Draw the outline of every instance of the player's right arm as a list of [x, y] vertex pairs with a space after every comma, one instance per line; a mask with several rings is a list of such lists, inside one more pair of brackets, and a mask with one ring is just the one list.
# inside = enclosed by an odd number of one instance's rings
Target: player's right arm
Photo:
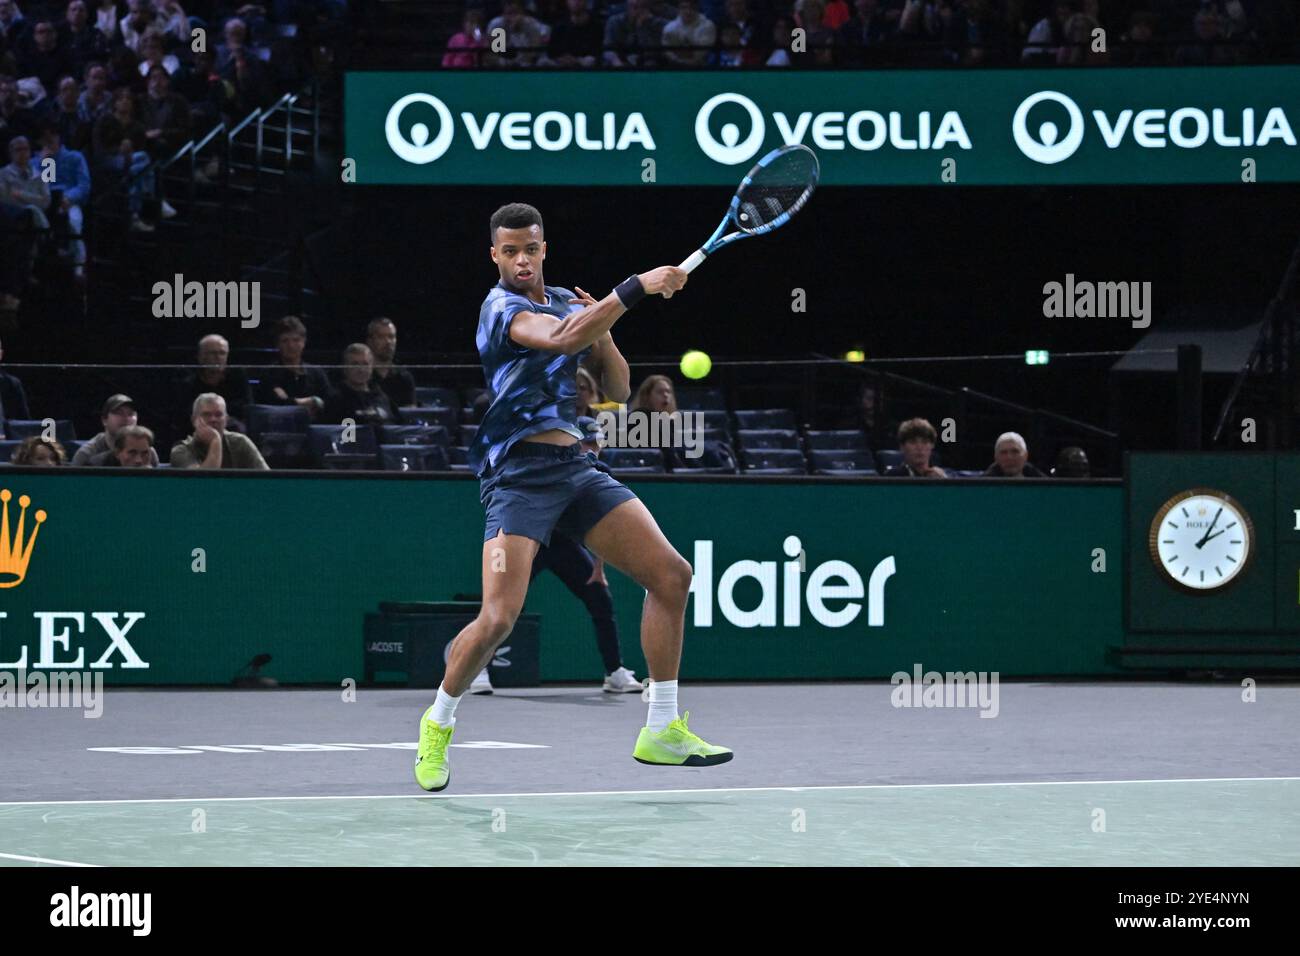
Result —
[[[572, 355], [584, 350], [605, 334], [626, 311], [617, 294], [612, 292], [594, 305], [588, 306], [558, 321], [552, 316], [543, 313], [521, 312], [516, 314], [510, 324], [509, 335], [514, 342], [527, 348]], [[675, 266], [663, 266], [637, 276], [647, 294], [661, 294], [668, 298], [683, 287], [687, 280], [687, 272]]]

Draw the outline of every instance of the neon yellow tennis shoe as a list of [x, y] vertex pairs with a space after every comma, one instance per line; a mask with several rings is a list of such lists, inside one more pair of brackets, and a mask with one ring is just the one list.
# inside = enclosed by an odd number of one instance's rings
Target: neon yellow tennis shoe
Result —
[[420, 787], [427, 791], [440, 791], [448, 787], [450, 776], [448, 747], [454, 732], [454, 725], [444, 728], [426, 716], [421, 719], [417, 761], [414, 767], [415, 778]]
[[648, 727], [642, 727], [633, 753], [634, 759], [643, 764], [683, 766], [710, 766], [730, 761], [735, 754], [727, 748], [711, 745], [688, 729], [689, 711], [674, 720], [662, 731], [656, 733]]

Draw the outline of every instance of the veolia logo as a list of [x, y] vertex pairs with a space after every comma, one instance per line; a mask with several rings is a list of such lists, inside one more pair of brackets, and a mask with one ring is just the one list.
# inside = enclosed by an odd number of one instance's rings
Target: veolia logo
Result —
[[[892, 555], [880, 560], [872, 571], [865, 590], [862, 577], [854, 566], [842, 560], [830, 560], [809, 568], [799, 537], [790, 534], [783, 542], [784, 554], [791, 559], [783, 563], [779, 587], [777, 561], [740, 560], [726, 567], [715, 584], [712, 540], [697, 540], [694, 544], [693, 577], [690, 593], [693, 598], [693, 625], [700, 628], [712, 627], [715, 601], [724, 618], [735, 627], [778, 627], [778, 604], [781, 604], [780, 625], [788, 628], [801, 626], [804, 603], [815, 621], [824, 627], [839, 628], [851, 624], [862, 611], [861, 599], [866, 597], [868, 627], [884, 627], [885, 583], [895, 572], [895, 561]], [[758, 583], [760, 591], [759, 603], [751, 609], [743, 609], [737, 603], [734, 592], [740, 581], [750, 577]], [[828, 608], [827, 601], [840, 605]], [[807, 582], [801, 581], [806, 569]]]
[[[1084, 132], [1084, 116], [1075, 101], [1061, 92], [1046, 90], [1031, 95], [1020, 104], [1013, 117], [1013, 138], [1022, 153], [1036, 162], [1047, 165], [1059, 163], [1073, 155], [1082, 143]], [[1064, 107], [1070, 127], [1062, 138], [1057, 124], [1049, 120], [1040, 123], [1037, 138], [1029, 132], [1027, 120], [1030, 109], [1044, 101], [1054, 102]]]
[[[765, 136], [765, 124], [762, 114], [755, 103], [749, 98], [737, 93], [725, 92], [716, 95], [707, 100], [697, 114], [695, 125], [695, 136], [702, 151], [711, 159], [727, 165], [734, 165], [748, 161], [757, 153]], [[734, 123], [725, 123], [720, 130], [722, 143], [713, 136], [709, 126], [710, 119], [715, 109], [725, 103], [734, 103], [741, 106], [748, 114], [750, 122], [750, 133], [744, 140], [740, 141], [740, 128]]]
[[[429, 94], [416, 92], [402, 97], [393, 104], [387, 115], [385, 123], [385, 135], [390, 147], [401, 159], [414, 164], [428, 164], [440, 158], [448, 149], [454, 136], [454, 122], [450, 111], [442, 100]], [[430, 141], [428, 125], [416, 122], [411, 128], [409, 141], [403, 134], [400, 128], [401, 113], [412, 103], [425, 103], [436, 111], [439, 122], [439, 132]]]

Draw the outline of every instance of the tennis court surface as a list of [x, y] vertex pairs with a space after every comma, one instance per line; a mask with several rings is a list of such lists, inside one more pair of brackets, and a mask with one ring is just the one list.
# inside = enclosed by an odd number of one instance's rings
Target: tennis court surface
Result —
[[412, 780], [417, 720], [432, 691], [360, 689], [351, 703], [335, 690], [229, 691], [107, 690], [98, 720], [72, 709], [0, 710], [0, 865], [904, 865], [1049, 865], [1222, 866], [1300, 864], [1300, 686], [1263, 684], [1248, 704], [1238, 684], [1002, 683], [996, 718], [972, 708], [897, 708], [888, 682], [844, 684], [683, 685], [681, 701], [697, 733], [737, 751], [733, 762], [714, 768], [651, 768], [632, 761], [631, 750], [646, 710], [639, 697], [605, 695], [594, 685], [503, 691], [490, 698], [466, 697], [458, 711], [450, 789], [425, 795]]

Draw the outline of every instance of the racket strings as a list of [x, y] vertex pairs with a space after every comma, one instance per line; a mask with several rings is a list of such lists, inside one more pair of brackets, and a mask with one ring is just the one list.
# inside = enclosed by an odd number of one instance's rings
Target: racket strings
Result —
[[753, 232], [774, 227], [782, 218], [794, 214], [807, 200], [815, 187], [818, 176], [816, 161], [810, 150], [796, 150], [780, 156], [774, 161], [753, 171], [737, 197], [737, 223], [744, 232]]

